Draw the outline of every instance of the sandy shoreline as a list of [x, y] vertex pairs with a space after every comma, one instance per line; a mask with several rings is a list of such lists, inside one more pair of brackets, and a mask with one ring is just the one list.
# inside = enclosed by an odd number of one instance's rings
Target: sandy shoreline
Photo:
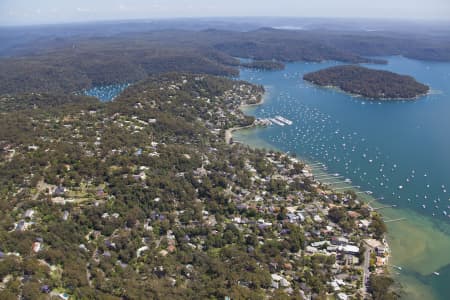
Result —
[[225, 131], [225, 141], [228, 145], [229, 144], [231, 143], [232, 135], [233, 132], [238, 130], [247, 129], [257, 126], [258, 125], [251, 124], [251, 125], [239, 127], [233, 127]]

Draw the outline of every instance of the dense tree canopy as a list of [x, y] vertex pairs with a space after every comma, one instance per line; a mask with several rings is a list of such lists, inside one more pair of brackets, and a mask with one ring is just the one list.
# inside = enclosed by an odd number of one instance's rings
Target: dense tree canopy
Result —
[[[340, 263], [341, 273], [349, 277], [347, 290], [356, 296], [359, 292], [358, 281], [347, 275], [359, 270], [345, 265], [339, 254], [307, 253], [307, 246], [323, 238], [330, 238], [330, 227], [334, 234], [347, 236], [357, 243], [364, 237], [382, 233], [379, 226], [374, 225], [369, 230], [357, 229], [345, 213], [355, 208], [355, 201], [339, 202], [344, 196], [332, 194], [339, 209], [328, 209], [331, 201], [325, 192], [318, 192], [315, 181], [303, 175], [304, 164], [285, 154], [226, 144], [224, 140], [225, 130], [234, 127], [252, 125], [254, 119], [243, 114], [239, 106], [257, 100], [263, 94], [263, 87], [236, 80], [201, 74], [170, 73], [151, 77], [127, 88], [113, 102], [101, 102], [89, 97], [54, 94], [30, 94], [4, 97], [0, 103], [0, 278], [3, 283], [0, 299], [16, 299], [19, 294], [25, 299], [49, 299], [49, 293], [67, 292], [74, 299], [221, 299], [228, 296], [234, 299], [258, 299], [270, 297], [274, 299], [302, 299], [302, 293], [313, 299], [321, 299], [333, 293], [329, 283], [335, 275], [336, 262]], [[321, 222], [312, 222], [317, 213], [321, 215]], [[298, 214], [303, 214], [307, 217], [301, 222]], [[293, 209], [298, 220], [291, 220]], [[381, 218], [371, 223], [380, 225]]]
[[109, 35], [101, 32], [95, 26], [86, 33], [64, 38], [51, 36], [46, 38], [39, 36], [30, 42], [31, 36], [23, 41], [5, 41], [7, 48], [8, 42], [17, 45], [8, 51], [9, 57], [0, 57], [0, 94], [27, 92], [73, 92], [99, 85], [136, 82], [148, 76], [172, 71], [234, 76], [238, 74], [239, 61], [235, 57], [249, 58], [261, 61], [248, 64], [249, 67], [280, 69], [283, 62], [336, 60], [351, 63], [362, 63], [366, 62], [387, 63], [383, 60], [366, 57], [380, 55], [402, 55], [413, 58], [446, 61], [450, 60], [450, 42], [446, 38], [409, 36], [401, 38], [395, 33], [344, 32], [334, 31], [283, 30], [267, 28], [244, 32], [216, 30], [193, 31], [183, 30], [172, 30], [139, 32], [125, 35]]
[[345, 65], [343, 66], [336, 66], [310, 73], [304, 75], [304, 79], [320, 86], [332, 86], [337, 87], [346, 92], [370, 98], [379, 99], [411, 99], [428, 92], [429, 87], [416, 81], [413, 77], [409, 76], [396, 74], [388, 71], [375, 70], [355, 65]]

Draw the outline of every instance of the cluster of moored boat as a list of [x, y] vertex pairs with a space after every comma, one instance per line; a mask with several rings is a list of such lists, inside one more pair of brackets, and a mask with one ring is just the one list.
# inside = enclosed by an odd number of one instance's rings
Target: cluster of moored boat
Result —
[[[305, 101], [297, 101], [300, 96], [291, 94], [291, 90], [279, 91], [271, 91], [271, 99], [258, 108], [256, 115], [263, 120], [262, 126], [280, 126], [283, 130], [268, 131], [265, 138], [270, 143], [280, 148], [293, 153], [301, 151], [303, 157], [313, 161], [319, 161], [327, 165], [315, 166], [328, 173], [328, 169], [341, 172], [342, 177], [336, 178], [329, 176], [317, 177], [326, 183], [337, 182], [334, 186], [338, 189], [348, 188], [345, 184], [351, 186], [353, 183], [361, 188], [360, 193], [371, 195], [385, 196], [393, 202], [403, 205], [409, 205], [434, 217], [443, 217], [450, 221], [450, 185], [443, 182], [433, 184], [439, 178], [421, 166], [417, 170], [408, 164], [402, 165], [392, 157], [382, 151], [383, 147], [379, 147], [356, 130], [350, 130], [341, 124], [340, 120]], [[280, 116], [286, 116], [293, 120], [292, 127], [287, 124]], [[287, 79], [298, 78], [299, 74], [290, 73], [283, 76]], [[295, 87], [302, 88], [303, 84]]]

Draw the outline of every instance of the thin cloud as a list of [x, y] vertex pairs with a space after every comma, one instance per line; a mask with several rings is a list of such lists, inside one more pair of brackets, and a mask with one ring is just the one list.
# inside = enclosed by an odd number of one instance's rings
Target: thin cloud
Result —
[[[418, 19], [441, 19], [450, 20], [450, 0], [381, 0], [373, 1], [351, 0], [276, 0], [170, 0], [56, 0], [42, 0], [38, 1], [22, 0], [0, 0], [0, 24], [53, 23], [62, 22], [125, 19], [196, 17], [242, 17], [247, 16], [306, 17], [385, 18]], [[24, 18], [24, 14], [28, 14], [30, 18]], [[53, 9], [58, 9], [57, 14]]]

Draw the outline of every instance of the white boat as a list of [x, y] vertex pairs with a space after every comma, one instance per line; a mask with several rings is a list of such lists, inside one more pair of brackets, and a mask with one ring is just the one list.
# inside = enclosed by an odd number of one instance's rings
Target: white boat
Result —
[[440, 274], [441, 273], [435, 272], [433, 272], [434, 275], [439, 276]]

